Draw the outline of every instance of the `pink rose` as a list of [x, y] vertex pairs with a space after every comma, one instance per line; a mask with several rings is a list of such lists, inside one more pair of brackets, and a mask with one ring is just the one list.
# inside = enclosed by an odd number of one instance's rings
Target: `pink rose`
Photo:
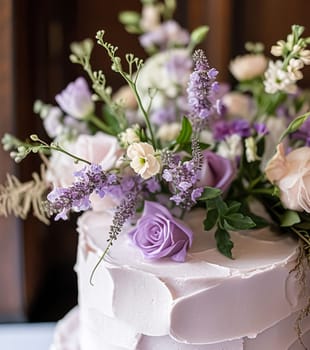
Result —
[[293, 210], [310, 212], [310, 147], [301, 147], [291, 152], [286, 155], [285, 153], [283, 144], [279, 144], [277, 148], [277, 152], [267, 165], [265, 172], [269, 181], [277, 185], [280, 190], [280, 198], [283, 205], [287, 208]]
[[235, 177], [236, 172], [236, 168], [231, 160], [223, 157], [209, 150], [205, 150], [203, 153], [203, 163], [201, 171], [199, 177], [200, 179], [198, 185], [201, 186], [206, 186], [215, 187], [221, 189], [223, 192], [227, 190]]

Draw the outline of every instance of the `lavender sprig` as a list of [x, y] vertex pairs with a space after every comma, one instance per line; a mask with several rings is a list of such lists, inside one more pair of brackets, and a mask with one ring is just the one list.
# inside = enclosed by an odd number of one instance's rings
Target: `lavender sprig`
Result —
[[76, 178], [73, 184], [67, 188], [56, 188], [48, 194], [47, 210], [52, 214], [57, 213], [55, 220], [64, 219], [64, 220], [68, 219], [68, 213], [72, 210], [76, 212], [88, 210], [90, 208], [91, 204], [89, 197], [93, 192], [97, 193], [100, 197], [103, 197], [108, 189], [113, 185], [117, 185], [117, 178], [115, 174], [110, 174], [103, 171], [101, 166], [97, 164], [92, 164], [85, 167], [81, 170], [75, 173]]
[[208, 61], [203, 51], [200, 49], [194, 52], [193, 56], [194, 64], [194, 71], [191, 73], [187, 90], [188, 96], [188, 101], [191, 111], [189, 117], [195, 129], [200, 130], [206, 125], [206, 121], [213, 112], [216, 106], [212, 100], [212, 96], [217, 89], [218, 85], [215, 79], [218, 73], [218, 71], [214, 68], [210, 68]]
[[197, 200], [201, 195], [203, 191], [203, 187], [196, 186], [199, 179], [199, 172], [201, 169], [203, 160], [198, 140], [195, 136], [192, 140], [192, 159], [183, 163], [179, 159], [176, 155], [167, 154], [164, 160], [166, 167], [163, 172], [163, 179], [169, 183], [170, 183], [170, 189], [173, 195], [170, 199], [183, 209], [188, 210], [195, 205]]
[[127, 193], [127, 194], [120, 204], [116, 209], [110, 229], [109, 233], [109, 237], [107, 241], [108, 243], [103, 253], [93, 269], [90, 278], [90, 284], [93, 285], [93, 282], [92, 282], [94, 274], [100, 264], [103, 260], [119, 234], [124, 226], [125, 222], [135, 214], [138, 199], [139, 189], [137, 188]]

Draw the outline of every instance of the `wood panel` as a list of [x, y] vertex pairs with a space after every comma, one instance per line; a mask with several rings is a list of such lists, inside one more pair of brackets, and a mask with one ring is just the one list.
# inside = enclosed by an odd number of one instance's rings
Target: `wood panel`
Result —
[[[18, 221], [15, 218], [11, 217], [7, 219], [0, 217], [0, 321], [6, 320], [7, 321], [22, 320], [24, 316], [23, 308], [24, 302], [22, 262], [21, 237]], [[0, 128], [1, 137], [6, 132], [14, 133], [15, 130], [13, 117], [14, 113], [14, 84], [13, 49], [12, 45], [13, 39], [13, 12], [12, 1], [8, 0], [0, 0], [0, 40], [1, 44], [0, 57], [0, 75], [1, 79], [0, 90], [1, 119]], [[15, 167], [8, 154], [0, 148], [0, 180], [3, 184], [7, 173], [15, 173]]]

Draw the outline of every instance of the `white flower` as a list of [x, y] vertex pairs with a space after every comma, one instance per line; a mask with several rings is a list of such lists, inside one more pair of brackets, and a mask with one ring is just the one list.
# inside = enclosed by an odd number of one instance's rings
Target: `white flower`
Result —
[[150, 102], [150, 89], [156, 92], [153, 97], [151, 108], [151, 111], [156, 110], [166, 105], [166, 102], [168, 98], [174, 99], [185, 93], [192, 67], [192, 60], [189, 51], [185, 49], [171, 49], [154, 55], [147, 60], [141, 70], [137, 82], [137, 88], [143, 104], [146, 108]]
[[140, 142], [138, 143], [134, 143], [128, 147], [127, 152], [127, 157], [131, 160], [130, 165], [136, 173], [138, 173], [142, 178], [147, 179], [155, 175], [159, 172], [160, 168], [160, 163], [158, 159], [155, 154], [153, 146], [147, 143]]
[[265, 87], [265, 91], [272, 94], [281, 91], [289, 93], [295, 93], [297, 89], [295, 82], [287, 71], [283, 70], [283, 62], [279, 60], [275, 61], [277, 62], [270, 61], [267, 71], [265, 73], [265, 79], [264, 83]]
[[145, 4], [142, 9], [142, 16], [140, 22], [141, 29], [145, 32], [148, 32], [153, 30], [160, 25], [160, 14], [159, 9], [158, 7], [151, 4]]
[[254, 138], [253, 137], [249, 137], [245, 139], [245, 148], [246, 158], [249, 163], [260, 159], [257, 154], [257, 146]]
[[274, 44], [271, 48], [271, 54], [275, 56], [282, 56], [284, 49], [286, 44], [284, 40], [279, 40], [275, 46]]
[[49, 108], [45, 116], [44, 115], [43, 123], [45, 130], [47, 133], [49, 137], [54, 138], [58, 136], [62, 133], [63, 129], [63, 126], [61, 122], [61, 119], [63, 115], [61, 110], [57, 107], [52, 106], [54, 107]]
[[300, 59], [302, 60], [305, 65], [309, 65], [310, 63], [310, 50], [306, 50], [305, 49], [301, 50], [300, 54], [298, 55], [300, 55]]
[[243, 148], [242, 147], [242, 142], [241, 137], [237, 134], [233, 134], [233, 135], [226, 137], [224, 141], [221, 141], [218, 147], [217, 153], [223, 157], [234, 161], [236, 158], [241, 156]]
[[132, 90], [128, 85], [123, 85], [125, 86], [120, 87], [113, 96], [113, 101], [114, 101], [123, 105], [125, 107], [123, 108], [133, 109], [137, 108], [137, 101], [135, 96]]
[[125, 146], [126, 147], [129, 145], [140, 141], [140, 139], [138, 135], [139, 126], [137, 125], [131, 128], [127, 128], [125, 131], [120, 134], [120, 138], [121, 144]]
[[157, 133], [157, 137], [163, 142], [169, 142], [175, 140], [179, 133], [181, 128], [180, 123], [175, 122], [173, 123], [166, 123], [160, 126], [160, 127]]
[[301, 71], [300, 71], [304, 66], [304, 64], [302, 60], [300, 59], [296, 59], [292, 58], [289, 62], [289, 64], [287, 68], [288, 73], [291, 80], [295, 80], [295, 81], [299, 80], [303, 78], [303, 75]]
[[229, 68], [234, 77], [239, 81], [249, 80], [259, 76], [263, 74], [267, 67], [267, 60], [265, 56], [261, 54], [246, 54], [248, 55], [239, 56], [234, 59], [230, 64]]

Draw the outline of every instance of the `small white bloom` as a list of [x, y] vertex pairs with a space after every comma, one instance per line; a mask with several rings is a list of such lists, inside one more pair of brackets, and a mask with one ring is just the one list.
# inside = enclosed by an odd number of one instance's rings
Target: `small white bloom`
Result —
[[300, 71], [304, 66], [304, 64], [302, 60], [300, 59], [296, 59], [292, 58], [289, 62], [289, 64], [287, 68], [287, 70], [291, 79], [296, 81], [302, 79], [303, 77], [303, 75], [301, 71]]
[[156, 156], [153, 146], [147, 143], [140, 142], [138, 143], [134, 143], [128, 147], [127, 152], [127, 157], [131, 160], [130, 165], [136, 173], [140, 175], [143, 179], [147, 179], [157, 174], [160, 170], [160, 162]]
[[300, 59], [302, 60], [305, 65], [309, 65], [310, 63], [310, 50], [306, 50], [305, 49], [301, 50], [300, 54], [298, 55], [300, 55]]
[[239, 56], [234, 59], [230, 64], [229, 68], [234, 77], [239, 81], [249, 80], [259, 76], [263, 74], [267, 67], [267, 59], [264, 55], [260, 54], [246, 54], [248, 55]]
[[279, 40], [275, 46], [274, 44], [271, 48], [271, 54], [275, 56], [282, 56], [284, 49], [286, 44], [285, 41], [281, 40]]
[[295, 93], [297, 89], [295, 82], [295, 80], [291, 79], [289, 72], [283, 70], [283, 62], [279, 60], [275, 61], [277, 62], [270, 61], [267, 71], [265, 73], [265, 79], [264, 83], [265, 87], [265, 91], [272, 94], [281, 91], [289, 93]]
[[136, 125], [131, 128], [127, 128], [125, 131], [120, 134], [120, 138], [121, 144], [125, 146], [126, 147], [131, 144], [140, 141], [140, 139], [138, 135], [138, 131], [139, 129], [138, 125]]
[[245, 139], [245, 150], [246, 158], [249, 163], [260, 159], [257, 154], [257, 146], [254, 138], [253, 137], [249, 137]]
[[142, 9], [142, 16], [140, 21], [140, 25], [142, 29], [144, 32], [148, 32], [153, 30], [160, 25], [160, 14], [158, 6], [155, 6], [151, 4], [145, 4]]
[[242, 145], [241, 137], [237, 134], [233, 134], [233, 135], [226, 137], [224, 141], [221, 141], [218, 147], [217, 154], [218, 154], [225, 158], [235, 161], [236, 157], [240, 157], [242, 153], [243, 148]]
[[157, 137], [163, 142], [169, 142], [175, 140], [179, 133], [181, 128], [180, 123], [175, 122], [173, 123], [166, 123], [160, 126], [160, 127], [157, 133]]

